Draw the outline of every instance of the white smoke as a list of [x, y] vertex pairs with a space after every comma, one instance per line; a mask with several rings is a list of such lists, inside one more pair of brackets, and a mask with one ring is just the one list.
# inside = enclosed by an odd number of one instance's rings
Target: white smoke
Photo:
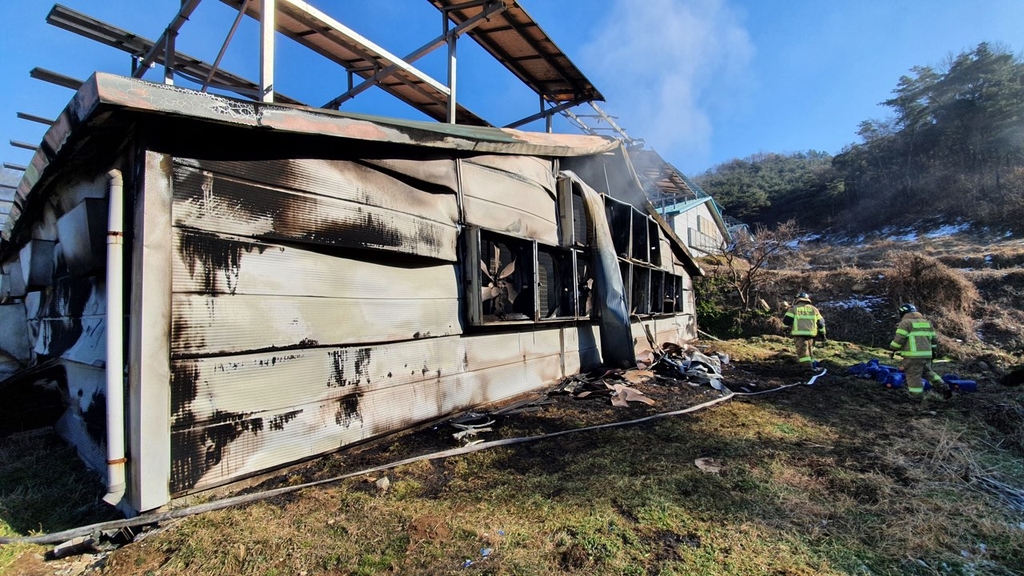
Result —
[[742, 13], [723, 0], [612, 0], [612, 8], [582, 51], [582, 68], [606, 98], [606, 103], [599, 105], [607, 112], [618, 117], [617, 123], [632, 137], [641, 139], [668, 159], [684, 157], [704, 162], [709, 157], [713, 130], [710, 120], [711, 112], [741, 105], [751, 83], [749, 66], [754, 54], [753, 44], [742, 22]]

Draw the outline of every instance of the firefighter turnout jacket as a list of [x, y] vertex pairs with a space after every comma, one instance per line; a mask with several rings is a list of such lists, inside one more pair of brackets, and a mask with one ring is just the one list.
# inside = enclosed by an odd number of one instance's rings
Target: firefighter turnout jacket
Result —
[[932, 359], [935, 346], [935, 333], [932, 325], [920, 312], [910, 312], [903, 316], [897, 327], [895, 336], [889, 346], [892, 351], [901, 351], [901, 355], [905, 358], [921, 358]]
[[795, 301], [794, 305], [789, 308], [783, 319], [783, 324], [790, 328], [790, 332], [791, 336], [800, 336], [813, 338], [819, 334], [825, 335], [825, 326], [823, 318], [817, 308], [811, 304], [809, 299], [800, 298]]

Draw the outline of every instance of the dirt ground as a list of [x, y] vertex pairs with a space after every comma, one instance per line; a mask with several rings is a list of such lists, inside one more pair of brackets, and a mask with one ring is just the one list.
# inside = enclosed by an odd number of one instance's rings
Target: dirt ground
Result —
[[[204, 494], [204, 500], [242, 493], [251, 493], [327, 479], [409, 458], [455, 448], [475, 439], [485, 441], [532, 436], [611, 423], [628, 422], [696, 406], [723, 397], [725, 393], [705, 383], [690, 382], [675, 368], [663, 361], [646, 370], [596, 372], [573, 378], [540, 394], [486, 410], [457, 417], [311, 461], [265, 477]], [[909, 473], [898, 466], [887, 466], [879, 455], [888, 441], [906, 434], [909, 424], [945, 412], [970, 413], [986, 426], [1004, 434], [1022, 457], [1021, 414], [1007, 409], [1004, 396], [1013, 390], [979, 374], [979, 392], [958, 395], [938, 406], [924, 406], [901, 391], [888, 389], [875, 381], [854, 377], [845, 372], [852, 362], [846, 356], [822, 361], [827, 373], [808, 386], [812, 373], [796, 364], [783, 339], [776, 339], [774, 351], [763, 352], [761, 357], [731, 361], [721, 366], [722, 383], [732, 392], [740, 393], [730, 401], [770, 404], [774, 410], [790, 412], [838, 430], [843, 439], [830, 448], [828, 459], [806, 456], [812, 475], [815, 466], [830, 467], [838, 463], [856, 470], [873, 470], [910, 483]], [[81, 573], [137, 574], [141, 563], [154, 569], [162, 564], [163, 553], [148, 550], [144, 538], [118, 550], [108, 547], [95, 554], [77, 555], [67, 559], [45, 561], [37, 554], [22, 555], [6, 574], [74, 576]], [[523, 451], [524, 466], [559, 466], [558, 453], [577, 450], [590, 440], [587, 434], [568, 434], [558, 443], [537, 443]], [[444, 466], [434, 465], [422, 478], [428, 491], [441, 495], [450, 479]], [[627, 386], [649, 400], [629, 400], [625, 406], [614, 406], [612, 400], [614, 385]], [[700, 347], [707, 356], [719, 358], [736, 351], [731, 343], [708, 342]], [[411, 529], [426, 538], [442, 537], [428, 519], [420, 519]], [[454, 436], [472, 425], [489, 429], [459, 440]], [[387, 475], [375, 473], [365, 484], [366, 491], [379, 489], [372, 481]], [[969, 367], [946, 365], [942, 371], [958, 370], [970, 378]], [[288, 493], [273, 500], [288, 501], [298, 496]], [[715, 446], [707, 446], [707, 457], [716, 457]], [[772, 390], [777, 393], [747, 394]]]

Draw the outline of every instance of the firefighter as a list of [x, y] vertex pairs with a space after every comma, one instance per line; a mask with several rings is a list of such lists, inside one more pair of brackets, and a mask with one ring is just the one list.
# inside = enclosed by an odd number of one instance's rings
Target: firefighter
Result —
[[827, 342], [826, 330], [824, 320], [817, 308], [811, 304], [811, 300], [806, 292], [802, 291], [796, 294], [795, 302], [787, 311], [783, 319], [783, 324], [790, 328], [790, 333], [794, 339], [794, 343], [798, 362], [802, 366], [809, 366], [813, 370], [818, 368], [818, 364], [814, 359], [812, 353], [813, 340], [818, 336], [823, 342]]
[[923, 392], [922, 375], [932, 383], [933, 388], [947, 399], [952, 396], [952, 392], [941, 376], [934, 372], [930, 366], [935, 347], [935, 333], [932, 324], [917, 309], [912, 303], [904, 303], [898, 309], [901, 318], [892, 341], [889, 346], [891, 359], [898, 351], [903, 358], [899, 368], [905, 373], [907, 389], [911, 395], [924, 397]]

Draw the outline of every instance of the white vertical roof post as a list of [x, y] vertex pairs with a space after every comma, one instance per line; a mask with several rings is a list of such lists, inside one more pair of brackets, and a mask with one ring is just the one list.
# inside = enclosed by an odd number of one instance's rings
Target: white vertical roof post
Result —
[[164, 66], [164, 76], [163, 83], [167, 85], [173, 85], [174, 83], [175, 45], [177, 30], [167, 29], [164, 35], [164, 53], [165, 57]]
[[[552, 124], [553, 126], [552, 119], [553, 114], [547, 114], [545, 118], [545, 125], [547, 133], [552, 133], [553, 129]], [[545, 102], [542, 94], [540, 97], [540, 108], [542, 113], [546, 112], [545, 111]]]
[[275, 45], [274, 41], [276, 10], [276, 0], [260, 0], [261, 5], [260, 28], [261, 32], [260, 51], [260, 85], [261, 101], [266, 102], [274, 102], [274, 51]]
[[456, 50], [457, 34], [453, 32], [449, 33], [449, 22], [447, 12], [442, 12], [444, 20], [444, 31], [448, 36], [448, 86], [449, 90], [447, 106], [447, 122], [455, 125], [457, 108], [456, 99], [456, 89], [457, 65]]

